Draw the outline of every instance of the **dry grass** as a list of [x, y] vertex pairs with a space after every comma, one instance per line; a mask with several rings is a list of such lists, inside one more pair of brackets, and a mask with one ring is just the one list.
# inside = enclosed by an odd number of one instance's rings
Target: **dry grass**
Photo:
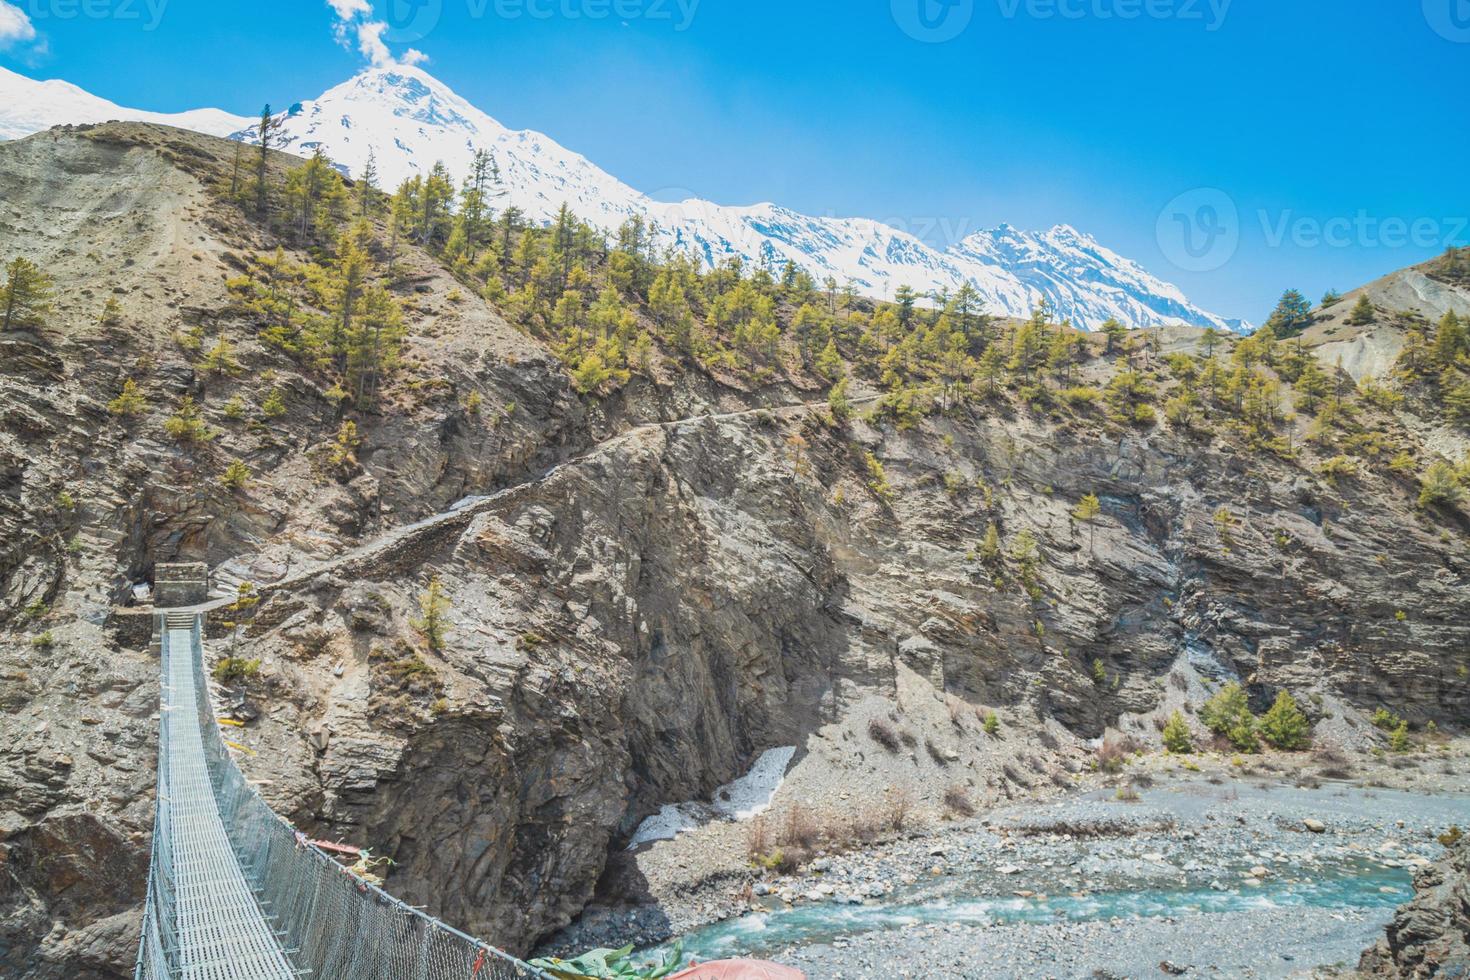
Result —
[[949, 786], [944, 795], [944, 803], [949, 811], [965, 818], [974, 816], [976, 808], [967, 791], [963, 786], [956, 784]]
[[868, 723], [868, 735], [875, 742], [890, 753], [896, 753], [900, 750], [901, 744], [897, 729], [891, 724], [883, 719], [875, 718]]
[[1095, 766], [1098, 771], [1113, 774], [1120, 773], [1125, 767], [1134, 750], [1134, 745], [1131, 739], [1124, 737], [1106, 738], [1095, 752]]
[[881, 815], [864, 812], [847, 819], [819, 816], [813, 809], [798, 804], [776, 817], [760, 816], [751, 821], [747, 834], [747, 855], [752, 865], [786, 874], [794, 873], [820, 853], [837, 854], [877, 841], [889, 830], [899, 830], [906, 819], [907, 803], [896, 827], [893, 809]]

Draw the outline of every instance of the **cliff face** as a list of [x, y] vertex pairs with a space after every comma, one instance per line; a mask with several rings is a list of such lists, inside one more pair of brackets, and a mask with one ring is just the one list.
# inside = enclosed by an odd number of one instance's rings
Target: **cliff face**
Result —
[[1470, 968], [1470, 839], [1462, 839], [1450, 845], [1444, 861], [1415, 872], [1415, 899], [1399, 910], [1388, 930], [1386, 938], [1364, 954], [1359, 966], [1360, 974], [1370, 977], [1410, 978], [1464, 975]]
[[[251, 623], [211, 636], [212, 653], [261, 659], [258, 675], [223, 693], [256, 754], [243, 762], [280, 811], [318, 835], [344, 839], [394, 859], [388, 888], [470, 931], [519, 950], [568, 922], [589, 899], [613, 849], [659, 804], [706, 797], [770, 746], [797, 745], [799, 761], [816, 732], [892, 704], [915, 739], [935, 746], [907, 763], [915, 807], [938, 812], [949, 781], [936, 767], [974, 765], [971, 787], [982, 804], [1025, 789], [1020, 755], [1035, 773], [1075, 764], [1084, 742], [1115, 726], [1154, 742], [1158, 717], [1204, 696], [1204, 680], [1241, 678], [1261, 708], [1283, 687], [1302, 700], [1323, 738], [1351, 746], [1376, 740], [1362, 713], [1387, 705], [1415, 722], [1454, 727], [1470, 715], [1470, 608], [1463, 514], [1427, 520], [1407, 483], [1374, 474], [1331, 482], [1299, 464], [1174, 429], [1049, 420], [1003, 401], [973, 402], [905, 428], [836, 422], [791, 387], [741, 390], [689, 371], [631, 385], [615, 400], [576, 396], [555, 359], [413, 248], [405, 251], [409, 371], [379, 411], [358, 418], [360, 446], [331, 463], [341, 414], [321, 386], [259, 342], [224, 288], [246, 253], [274, 247], [202, 185], [229, 171], [226, 144], [157, 128], [118, 126], [0, 145], [0, 256], [23, 249], [58, 279], [56, 322], [43, 333], [0, 337], [0, 607], [4, 746], [0, 748], [0, 966], [26, 976], [117, 976], [131, 960], [151, 818], [157, 666], [109, 612], [157, 560], [208, 560], [224, 586], [248, 578], [266, 591]], [[178, 336], [197, 328], [234, 339], [240, 373], [212, 377]], [[165, 438], [160, 424], [188, 393], [220, 434], [194, 449]], [[955, 719], [980, 707], [1000, 709], [1023, 736], [982, 754], [983, 737]], [[148, 411], [122, 420], [105, 409], [128, 377], [141, 379]], [[852, 760], [875, 751], [857, 729], [819, 752]], [[423, 601], [437, 579], [443, 641], [429, 640]], [[231, 458], [250, 464], [248, 488], [223, 487], [218, 474]], [[96, 322], [106, 296], [122, 303], [122, 322]], [[1072, 514], [1087, 493], [1102, 505], [1091, 523]], [[278, 390], [287, 411], [267, 419], [256, 408]], [[992, 522], [1003, 544], [997, 556], [981, 546]], [[850, 785], [855, 804], [885, 787]]]

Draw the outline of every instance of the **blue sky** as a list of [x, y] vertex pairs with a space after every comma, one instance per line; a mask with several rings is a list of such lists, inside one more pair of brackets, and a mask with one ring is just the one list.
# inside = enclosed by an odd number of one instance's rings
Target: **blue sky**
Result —
[[[542, 130], [642, 191], [692, 192], [730, 205], [772, 200], [809, 213], [866, 216], [891, 221], [940, 245], [1003, 221], [1028, 229], [1069, 222], [1181, 288], [1199, 304], [1224, 314], [1262, 320], [1282, 288], [1347, 289], [1470, 240], [1470, 106], [1470, 0], [831, 0], [377, 0], [373, 16], [393, 24], [385, 36], [398, 57], [411, 46], [429, 56], [428, 70], [507, 125]], [[363, 56], [333, 41], [334, 12], [321, 0], [8, 0], [26, 15], [36, 35], [0, 49], [0, 64], [36, 77], [61, 77], [119, 103], [159, 111], [214, 105], [244, 114], [313, 97], [362, 66]]]

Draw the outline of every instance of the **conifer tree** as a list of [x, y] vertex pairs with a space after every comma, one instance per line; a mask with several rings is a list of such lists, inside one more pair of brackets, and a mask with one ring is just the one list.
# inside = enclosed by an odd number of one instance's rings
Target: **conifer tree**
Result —
[[0, 286], [0, 332], [40, 326], [51, 309], [52, 284], [50, 278], [29, 260], [23, 257], [16, 257], [5, 268], [6, 282]]
[[1270, 328], [1274, 340], [1293, 336], [1311, 324], [1313, 319], [1310, 302], [1296, 289], [1288, 289], [1282, 296], [1263, 329]]
[[379, 205], [379, 174], [374, 150], [370, 148], [368, 157], [354, 187], [356, 202], [357, 217], [361, 219], [370, 219], [376, 212]]
[[1360, 326], [1373, 323], [1376, 318], [1376, 311], [1367, 294], [1365, 293], [1360, 295], [1347, 319], [1348, 324]]
[[1436, 331], [1435, 348], [1435, 356], [1440, 365], [1447, 368], [1456, 364], [1461, 355], [1470, 354], [1470, 329], [1452, 310], [1448, 310], [1441, 320]]
[[259, 151], [256, 178], [256, 201], [257, 219], [263, 224], [269, 224], [269, 199], [268, 164], [269, 152], [275, 132], [276, 125], [271, 113], [271, 108], [268, 103], [263, 108], [258, 128], [258, 137]]
[[1101, 511], [1100, 499], [1094, 494], [1089, 493], [1082, 498], [1073, 512], [1073, 517], [1079, 521], [1089, 525], [1089, 552], [1092, 553], [1095, 536], [1095, 522]]
[[1301, 371], [1294, 385], [1296, 391], [1303, 396], [1305, 409], [1309, 412], [1315, 412], [1318, 404], [1331, 389], [1331, 381], [1321, 368], [1315, 356], [1308, 355], [1303, 362]]
[[897, 310], [898, 324], [901, 332], [907, 333], [912, 323], [917, 295], [913, 289], [907, 285], [900, 285], [897, 290], [895, 296], [895, 303]]

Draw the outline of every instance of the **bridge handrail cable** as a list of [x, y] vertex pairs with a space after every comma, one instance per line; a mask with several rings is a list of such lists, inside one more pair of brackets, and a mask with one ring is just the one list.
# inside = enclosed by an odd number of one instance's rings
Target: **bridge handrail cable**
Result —
[[[210, 902], [211, 895], [192, 888], [189, 895], [178, 894], [170, 794], [170, 754], [194, 739], [170, 740], [170, 707], [189, 701], [170, 689], [170, 678], [193, 684], [205, 766], [224, 831], [243, 875], [296, 974], [325, 980], [554, 980], [549, 975], [410, 906], [344, 868], [273, 811], [239, 770], [220, 732], [204, 675], [201, 616], [189, 613], [189, 650], [171, 650], [168, 613], [160, 619], [163, 659], [157, 806], [145, 917], [136, 973], [137, 980], [162, 980], [278, 976], [219, 968], [191, 969], [179, 956], [179, 917], [208, 912], [188, 905]], [[227, 966], [238, 953], [223, 933], [217, 960], [204, 959], [208, 967]], [[170, 671], [172, 657], [188, 656], [188, 669]]]

